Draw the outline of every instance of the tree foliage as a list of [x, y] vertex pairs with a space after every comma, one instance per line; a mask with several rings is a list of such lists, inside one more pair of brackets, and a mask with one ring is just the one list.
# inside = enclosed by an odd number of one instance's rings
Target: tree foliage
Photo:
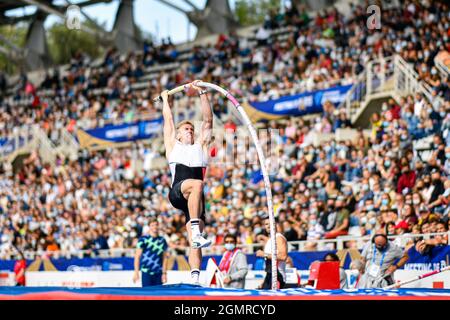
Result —
[[265, 16], [269, 15], [271, 11], [278, 11], [280, 8], [280, 0], [236, 0], [235, 7], [235, 14], [239, 22], [243, 26], [248, 26], [257, 24], [261, 24], [264, 20]]
[[[27, 26], [24, 24], [19, 24], [15, 26], [0, 26], [0, 35], [16, 46], [20, 48], [24, 47], [27, 31]], [[16, 64], [11, 62], [11, 59], [2, 53], [0, 53], [0, 69], [10, 74], [17, 72], [18, 68]], [[9, 46], [0, 40], [0, 44], [4, 47], [9, 49]]]
[[[103, 53], [103, 49], [99, 44], [96, 36], [82, 30], [68, 29], [64, 23], [56, 23], [47, 30], [47, 39], [50, 53], [55, 64], [63, 64], [68, 63], [75, 53], [82, 52], [93, 58], [99, 57]], [[93, 24], [88, 22], [82, 22], [85, 24], [94, 28]]]

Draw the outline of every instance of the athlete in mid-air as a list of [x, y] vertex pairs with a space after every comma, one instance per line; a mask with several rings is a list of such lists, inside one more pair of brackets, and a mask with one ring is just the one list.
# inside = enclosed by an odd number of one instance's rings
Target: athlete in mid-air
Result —
[[205, 174], [208, 163], [207, 149], [211, 140], [213, 117], [207, 93], [197, 86], [199, 80], [190, 83], [190, 87], [197, 91], [200, 97], [203, 119], [200, 130], [199, 138], [195, 140], [194, 124], [186, 120], [182, 121], [175, 126], [171, 109], [168, 100], [168, 90], [161, 92], [161, 97], [163, 101], [164, 141], [166, 152], [166, 157], [169, 163], [172, 179], [171, 188], [169, 194], [169, 200], [174, 207], [184, 212], [186, 219], [186, 226], [191, 247], [189, 251], [189, 263], [191, 270], [191, 282], [199, 284], [200, 267], [202, 256], [201, 249], [209, 246], [212, 242], [201, 235], [205, 224], [205, 203], [203, 190]]

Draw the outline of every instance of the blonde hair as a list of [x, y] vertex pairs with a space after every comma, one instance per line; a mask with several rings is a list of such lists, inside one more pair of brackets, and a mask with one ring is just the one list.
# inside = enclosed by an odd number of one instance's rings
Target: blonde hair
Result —
[[184, 121], [179, 122], [176, 127], [177, 130], [181, 128], [181, 126], [186, 125], [184, 124], [188, 124], [190, 125], [195, 129], [194, 125], [191, 121], [187, 120], [182, 120]]

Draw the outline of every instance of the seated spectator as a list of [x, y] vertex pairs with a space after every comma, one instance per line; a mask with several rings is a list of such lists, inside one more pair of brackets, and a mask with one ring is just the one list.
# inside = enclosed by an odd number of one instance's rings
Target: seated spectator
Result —
[[245, 278], [247, 274], [248, 270], [248, 266], [246, 256], [241, 250], [236, 247], [237, 241], [236, 235], [227, 234], [224, 238], [224, 243], [225, 251], [223, 255], [219, 265], [219, 269], [222, 273], [224, 277], [223, 280], [225, 288], [238, 288], [243, 289], [245, 286]]
[[[347, 279], [346, 274], [344, 268], [340, 265], [339, 268], [340, 287], [341, 289], [346, 287], [347, 285]], [[324, 262], [338, 262], [340, 263], [340, 259], [339, 258], [336, 254], [332, 253], [329, 253], [325, 255], [323, 259]]]
[[348, 210], [344, 207], [344, 197], [340, 196], [339, 196], [336, 201], [336, 207], [335, 205], [337, 212], [336, 223], [333, 229], [325, 234], [325, 238], [328, 239], [333, 239], [339, 236], [346, 235], [348, 234], [349, 222], [349, 214]]

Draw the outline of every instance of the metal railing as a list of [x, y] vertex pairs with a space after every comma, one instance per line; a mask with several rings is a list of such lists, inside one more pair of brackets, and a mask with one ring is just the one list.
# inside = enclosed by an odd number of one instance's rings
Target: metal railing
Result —
[[444, 102], [441, 96], [433, 96], [432, 92], [433, 90], [430, 85], [425, 82], [420, 80], [418, 73], [414, 70], [413, 66], [407, 62], [402, 58], [398, 55], [395, 55], [394, 85], [395, 93], [400, 96], [406, 96], [404, 95], [414, 94], [418, 92], [425, 96], [426, 99], [431, 102], [435, 100], [439, 101], [442, 106]]
[[395, 60], [393, 56], [385, 57], [381, 56], [381, 57], [372, 61], [368, 64], [366, 76], [367, 76], [366, 81], [367, 89], [366, 93], [369, 97], [382, 93], [390, 92], [391, 88], [386, 86], [394, 74], [395, 70], [394, 62]]
[[6, 138], [5, 142], [0, 148], [0, 161], [5, 161], [8, 157], [12, 156], [17, 152], [28, 146], [35, 138], [32, 129], [32, 127], [28, 126], [22, 126], [24, 127], [17, 128], [17, 130], [8, 136], [4, 138]]
[[378, 98], [391, 96], [397, 100], [401, 97], [419, 92], [430, 102], [439, 101], [442, 105], [444, 102], [442, 97], [432, 95], [433, 89], [426, 83], [420, 80], [418, 75], [411, 64], [407, 62], [399, 55], [388, 57], [383, 57], [370, 61], [365, 69], [358, 77], [356, 82], [346, 95], [345, 99], [340, 103], [339, 108], [345, 109], [349, 118], [354, 123], [359, 115], [363, 112], [368, 102], [375, 98]]
[[365, 98], [366, 94], [366, 71], [363, 71], [358, 77], [356, 81], [352, 87], [346, 95], [345, 99], [341, 103], [338, 107], [340, 109], [345, 109], [347, 114], [348, 119], [352, 119], [359, 109], [363, 102]]
[[47, 136], [43, 130], [36, 124], [33, 128], [33, 134], [36, 139], [36, 147], [40, 156], [44, 162], [44, 163], [48, 163], [52, 166], [55, 164], [57, 156], [57, 151], [55, 146], [51, 140]]
[[[316, 251], [341, 250], [346, 249], [346, 243], [351, 242], [356, 243], [351, 248], [362, 249], [365, 243], [371, 240], [371, 235], [358, 237], [352, 236], [341, 236], [335, 239], [304, 240], [302, 241], [288, 241], [289, 252], [307, 252]], [[113, 249], [99, 250], [93, 249], [87, 250], [65, 251], [24, 251], [24, 255], [26, 259], [34, 260], [38, 257], [59, 258], [107, 258], [134, 257], [135, 252], [135, 248], [115, 248]], [[422, 234], [407, 234], [388, 236], [391, 241], [398, 240], [398, 244], [403, 248], [411, 239], [420, 238], [428, 240], [436, 236], [447, 236], [447, 244], [450, 245], [449, 239], [450, 231], [446, 232]], [[237, 246], [247, 254], [254, 254], [257, 250], [262, 249], [264, 245], [260, 243], [239, 245]], [[224, 249], [223, 245], [214, 245], [203, 250], [203, 256], [219, 255], [223, 254]], [[9, 259], [17, 258], [17, 253], [11, 253]], [[186, 254], [190, 248], [184, 248]]]
[[78, 143], [74, 137], [68, 132], [66, 128], [62, 128], [60, 132], [60, 139], [59, 139], [61, 151], [65, 154], [69, 156], [72, 160], [76, 160], [78, 156], [78, 152], [80, 147]]

